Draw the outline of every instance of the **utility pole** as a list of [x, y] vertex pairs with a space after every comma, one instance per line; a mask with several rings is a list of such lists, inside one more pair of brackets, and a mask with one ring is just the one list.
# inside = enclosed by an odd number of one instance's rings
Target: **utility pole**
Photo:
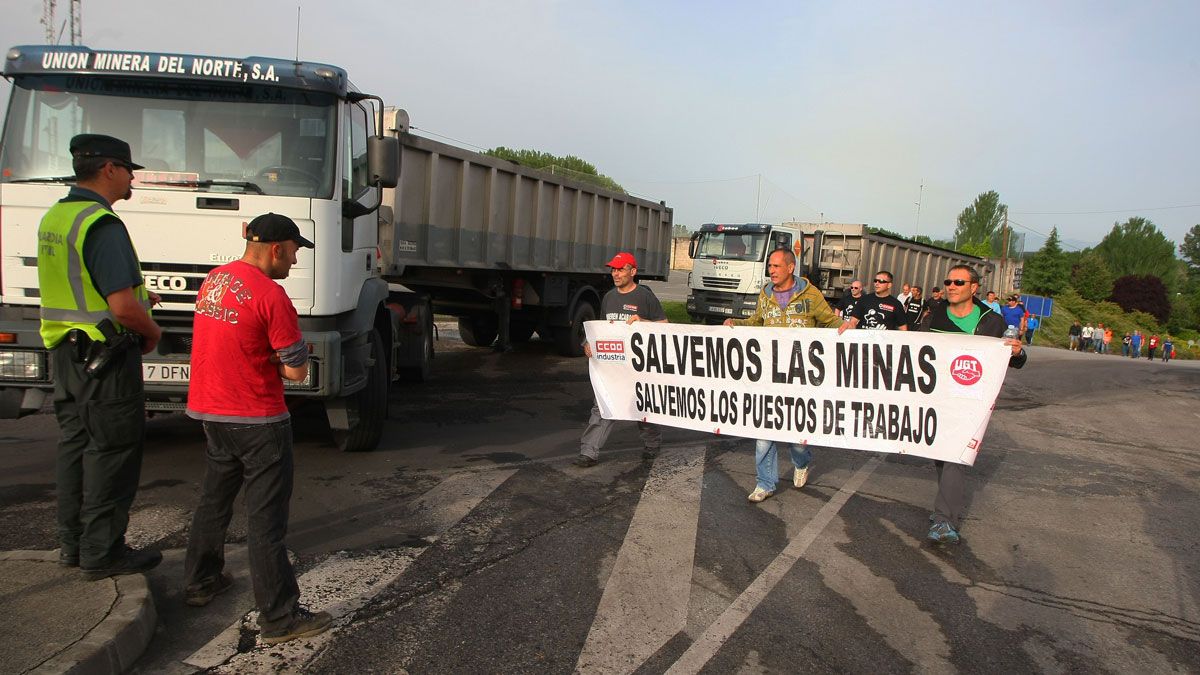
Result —
[[762, 179], [762, 175], [760, 172], [757, 176], [756, 203], [756, 211], [755, 222], [759, 222], [760, 218], [761, 186]]
[[[1009, 237], [1008, 214], [1007, 208], [1004, 209], [1004, 222], [1002, 228], [1002, 244], [1003, 248], [1001, 256], [1002, 263], [1001, 268], [1007, 275], [1008, 262], [1008, 245]], [[1008, 281], [1007, 276], [1002, 276], [1001, 278], [1006, 284]], [[1016, 290], [1014, 287], [1009, 290]]]
[[82, 21], [81, 0], [70, 0], [70, 28], [71, 32], [70, 45], [82, 45]]
[[56, 0], [44, 0], [43, 7], [43, 14], [41, 20], [46, 32], [46, 44], [52, 45], [56, 43], [55, 36], [55, 18]]
[[916, 223], [914, 229], [914, 239], [919, 233], [919, 227], [921, 207], [923, 196], [923, 178], [919, 190], [919, 197], [916, 206]]

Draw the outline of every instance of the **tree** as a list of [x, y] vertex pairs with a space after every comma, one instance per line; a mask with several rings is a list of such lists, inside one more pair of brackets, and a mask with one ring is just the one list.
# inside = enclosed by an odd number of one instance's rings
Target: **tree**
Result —
[[484, 152], [487, 155], [511, 161], [531, 168], [540, 169], [581, 181], [591, 183], [616, 192], [625, 193], [624, 188], [608, 177], [599, 173], [594, 165], [572, 155], [559, 156], [534, 150], [518, 150], [499, 146]]
[[1059, 243], [1057, 228], [1055, 227], [1042, 248], [1025, 262], [1022, 278], [1022, 287], [1040, 295], [1049, 296], [1056, 295], [1068, 286], [1070, 269], [1069, 265]]
[[1105, 260], [1113, 274], [1118, 277], [1131, 276], [1153, 276], [1170, 284], [1174, 284], [1176, 267], [1175, 247], [1150, 220], [1140, 217], [1132, 217], [1124, 223], [1116, 224], [1095, 249]]
[[[998, 193], [993, 190], [979, 195], [970, 206], [966, 207], [959, 215], [955, 232], [955, 240], [960, 251], [967, 252], [964, 247], [973, 244], [986, 243], [991, 250], [994, 235], [1000, 230], [1007, 210], [1007, 205], [1000, 203]], [[992, 255], [990, 250], [984, 255]]]
[[1185, 235], [1183, 244], [1179, 245], [1179, 253], [1188, 266], [1188, 274], [1194, 276], [1200, 273], [1200, 224], [1193, 226]]
[[690, 232], [685, 225], [678, 223], [674, 223], [672, 236], [675, 238], [686, 238], [690, 236]]
[[1165, 323], [1169, 318], [1171, 307], [1168, 299], [1167, 290], [1161, 279], [1152, 275], [1127, 275], [1119, 278], [1114, 282], [1111, 300], [1127, 312], [1141, 311], [1151, 315], [1160, 323]]
[[1093, 250], [1088, 250], [1082, 254], [1072, 268], [1071, 277], [1071, 286], [1078, 292], [1080, 296], [1090, 301], [1098, 302], [1107, 298], [1112, 294], [1114, 277], [1107, 264], [1101, 256]]
[[1196, 330], [1198, 322], [1196, 315], [1189, 299], [1182, 295], [1176, 295], [1171, 302], [1171, 310], [1169, 319], [1166, 326], [1171, 333], [1177, 334], [1185, 330]]

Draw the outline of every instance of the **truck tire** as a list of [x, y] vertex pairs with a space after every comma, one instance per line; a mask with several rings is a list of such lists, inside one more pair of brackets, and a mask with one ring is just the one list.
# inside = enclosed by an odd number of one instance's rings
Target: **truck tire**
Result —
[[581, 301], [576, 308], [569, 325], [555, 328], [555, 337], [556, 347], [561, 355], [571, 357], [583, 356], [582, 343], [585, 337], [584, 328], [584, 322], [596, 319], [596, 309], [589, 303], [585, 301]]
[[423, 383], [429, 379], [432, 361], [434, 357], [434, 328], [431, 314], [426, 314], [429, 318], [422, 330], [422, 353], [418, 365], [403, 367], [398, 370], [398, 374], [401, 380], [412, 383]]
[[524, 343], [530, 341], [537, 327], [536, 321], [522, 318], [513, 318], [510, 322], [510, 340], [514, 343]]
[[362, 390], [350, 396], [348, 402], [352, 419], [356, 419], [357, 423], [348, 430], [333, 430], [334, 443], [344, 452], [357, 452], [374, 450], [378, 445], [382, 436], [388, 401], [388, 376], [386, 355], [383, 342], [378, 330], [372, 329], [369, 334], [370, 353], [373, 363], [367, 367], [367, 384]]
[[460, 336], [463, 342], [469, 346], [482, 347], [490, 347], [494, 342], [498, 333], [497, 320], [491, 316], [472, 316], [460, 318], [458, 323]]

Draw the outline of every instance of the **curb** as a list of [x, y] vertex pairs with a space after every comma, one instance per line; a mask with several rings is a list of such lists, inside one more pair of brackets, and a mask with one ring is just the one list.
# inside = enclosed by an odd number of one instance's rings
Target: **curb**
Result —
[[[118, 596], [106, 617], [78, 641], [29, 672], [39, 675], [62, 674], [82, 675], [119, 674], [129, 669], [145, 650], [154, 634], [157, 623], [157, 612], [145, 574], [136, 574], [113, 577], [98, 583], [113, 583]], [[57, 563], [57, 551], [0, 551], [0, 561], [25, 561]]]

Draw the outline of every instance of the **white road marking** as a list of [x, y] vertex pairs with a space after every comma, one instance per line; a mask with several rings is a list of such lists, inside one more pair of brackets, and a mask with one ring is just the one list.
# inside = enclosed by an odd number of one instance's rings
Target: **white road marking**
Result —
[[[314, 609], [328, 611], [335, 617], [334, 627], [322, 635], [240, 654], [237, 650], [242, 626], [255, 627], [256, 612], [250, 612], [183, 661], [188, 665], [203, 669], [218, 669], [225, 672], [299, 671], [320, 654], [338, 630], [352, 621], [354, 613], [406, 571], [411, 564], [427, 548], [380, 551], [367, 556], [349, 557], [343, 553], [335, 554], [298, 578], [302, 602]], [[441, 482], [415, 501], [408, 522], [433, 528], [435, 540], [459, 522], [517, 470], [510, 469], [483, 473], [473, 472], [454, 475]]]
[[631, 673], [686, 626], [701, 495], [705, 453], [704, 445], [663, 450], [653, 466], [607, 582], [587, 639], [576, 666], [576, 672]]
[[[918, 673], [952, 673], [956, 671], [950, 660], [951, 649], [941, 628], [934, 617], [898, 591], [892, 579], [875, 573], [871, 568], [846, 554], [839, 545], [850, 542], [843, 525], [830, 526], [821, 545], [813, 549], [810, 559], [817, 563], [821, 576], [827, 587], [850, 602], [870, 627], [882, 636], [887, 645], [913, 664]], [[887, 521], [880, 521], [884, 528], [914, 549], [921, 550], [920, 542]]]
[[667, 672], [674, 675], [699, 672], [759, 605], [800, 558], [849, 499], [881, 463], [881, 457], [872, 457], [861, 467], [853, 475], [767, 567], [693, 644]]

